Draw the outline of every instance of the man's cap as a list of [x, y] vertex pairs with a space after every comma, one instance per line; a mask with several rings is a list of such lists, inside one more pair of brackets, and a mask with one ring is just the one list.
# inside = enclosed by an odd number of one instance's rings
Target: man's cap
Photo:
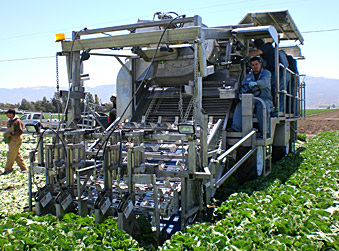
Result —
[[116, 96], [113, 95], [110, 97], [110, 101], [113, 102], [116, 100]]
[[255, 56], [251, 58], [250, 59], [250, 63], [254, 61], [260, 61], [258, 62], [263, 63], [260, 57], [256, 56]]
[[6, 111], [6, 114], [10, 113], [15, 115], [16, 113], [14, 109], [10, 108]]

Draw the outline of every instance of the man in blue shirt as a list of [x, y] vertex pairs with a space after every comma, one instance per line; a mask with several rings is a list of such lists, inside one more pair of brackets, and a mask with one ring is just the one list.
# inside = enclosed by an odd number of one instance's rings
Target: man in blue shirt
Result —
[[[265, 62], [266, 63], [265, 68], [271, 72], [271, 88], [273, 99], [272, 97], [273, 104], [276, 108], [278, 106], [276, 98], [277, 98], [277, 93], [275, 65], [275, 49], [272, 44], [273, 43], [265, 43], [263, 39], [255, 39], [254, 41], [254, 45], [256, 49], [249, 52], [249, 56], [251, 57], [256, 56], [261, 56], [262, 58]], [[288, 62], [286, 56], [286, 55], [283, 51], [279, 51], [279, 63], [283, 64], [286, 67], [288, 67]], [[280, 78], [279, 88], [280, 90], [284, 90], [284, 78], [283, 69], [279, 67], [279, 80]], [[283, 111], [284, 102], [283, 101], [283, 97], [281, 94], [280, 99], [280, 111]]]
[[[259, 57], [254, 57], [250, 59], [250, 63], [252, 70], [243, 80], [241, 86], [240, 93], [254, 92], [260, 88], [259, 97], [266, 103], [267, 115], [266, 114], [267, 121], [267, 130], [269, 130], [269, 116], [270, 110], [272, 106], [271, 85], [271, 72], [262, 68], [262, 64]], [[233, 122], [231, 127], [231, 131], [242, 132], [242, 107], [240, 101], [236, 107], [233, 116]], [[262, 134], [263, 131], [263, 106], [261, 102], [257, 100], [254, 100], [254, 103], [259, 126], [259, 129]]]

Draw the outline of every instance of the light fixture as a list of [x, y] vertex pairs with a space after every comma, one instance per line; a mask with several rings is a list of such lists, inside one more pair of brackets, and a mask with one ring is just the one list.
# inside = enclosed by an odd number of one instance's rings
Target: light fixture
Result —
[[178, 124], [178, 132], [181, 134], [195, 134], [195, 125], [193, 121], [189, 121], [191, 122], [183, 122]]
[[57, 33], [56, 36], [56, 42], [64, 41], [65, 39], [65, 34], [63, 33]]

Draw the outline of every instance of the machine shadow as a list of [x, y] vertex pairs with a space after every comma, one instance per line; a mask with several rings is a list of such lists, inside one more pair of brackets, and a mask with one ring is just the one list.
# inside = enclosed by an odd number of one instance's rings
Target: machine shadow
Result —
[[234, 193], [246, 193], [250, 196], [253, 192], [265, 190], [278, 180], [283, 185], [298, 169], [305, 159], [300, 155], [306, 148], [301, 146], [297, 149], [295, 153], [291, 153], [287, 155], [279, 161], [272, 164], [272, 171], [269, 175], [265, 177], [261, 176], [254, 180], [248, 181], [242, 184], [237, 181], [235, 177], [232, 177], [221, 186], [217, 191], [214, 199], [208, 207], [205, 217], [203, 217], [203, 221], [211, 221], [220, 220], [213, 216], [213, 210], [224, 202], [226, 202], [229, 196]]

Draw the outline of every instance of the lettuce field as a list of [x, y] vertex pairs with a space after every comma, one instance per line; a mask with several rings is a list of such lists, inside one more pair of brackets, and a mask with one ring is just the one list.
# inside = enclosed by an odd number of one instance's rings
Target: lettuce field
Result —
[[[214, 202], [215, 207], [212, 218], [205, 222], [196, 223], [175, 234], [160, 246], [150, 245], [139, 243], [121, 230], [117, 230], [117, 218], [107, 218], [102, 224], [94, 224], [94, 216], [80, 217], [74, 214], [68, 214], [61, 221], [50, 215], [39, 217], [32, 214], [23, 212], [28, 203], [27, 194], [27, 174], [17, 171], [5, 176], [0, 176], [0, 187], [1, 191], [0, 202], [0, 244], [1, 250], [313, 250], [339, 250], [339, 131], [320, 133], [308, 142], [300, 146], [296, 153], [288, 155], [280, 161], [274, 164], [272, 172], [269, 176], [260, 178], [238, 187], [227, 184], [220, 189]], [[29, 136], [25, 136], [23, 148], [25, 152], [24, 156], [27, 161], [28, 150], [35, 147], [34, 140]], [[5, 163], [7, 147], [3, 142], [0, 146], [1, 154], [1, 168]], [[43, 184], [43, 177], [36, 177], [37, 186]]]

